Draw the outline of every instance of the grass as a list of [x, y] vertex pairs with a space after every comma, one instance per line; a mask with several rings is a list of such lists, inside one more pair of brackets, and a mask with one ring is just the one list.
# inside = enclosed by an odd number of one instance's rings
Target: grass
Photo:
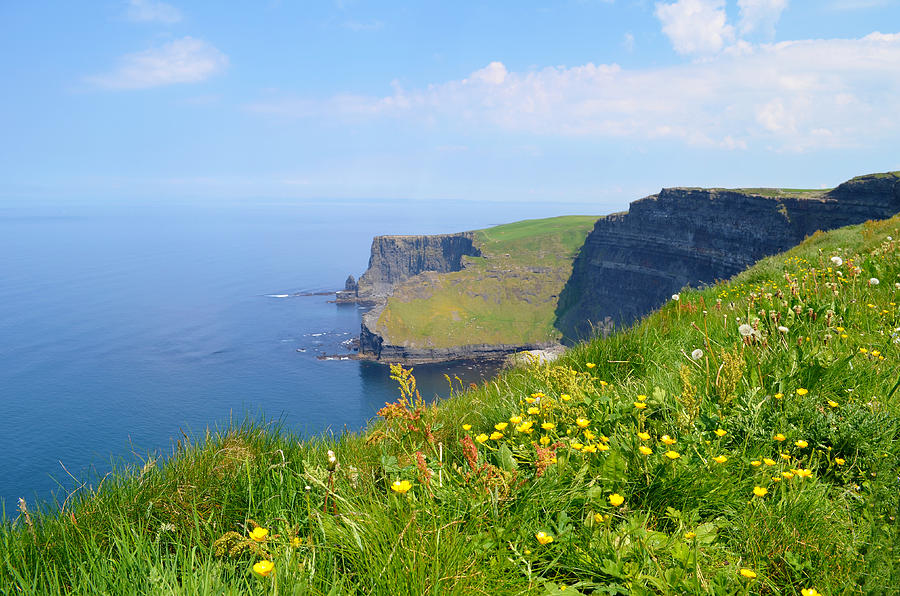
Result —
[[[698, 291], [688, 290], [629, 330], [577, 346], [555, 363], [516, 368], [475, 389], [457, 389], [451, 398], [431, 407], [418, 399], [411, 372], [394, 368], [402, 396], [363, 432], [303, 440], [266, 422], [247, 423], [179, 445], [168, 461], [115, 471], [97, 490], [76, 493], [62, 509], [22, 512], [0, 525], [0, 591], [15, 594], [667, 594], [886, 594], [900, 586], [900, 377], [900, 241], [900, 217], [816, 235], [784, 255], [768, 258], [729, 282]], [[272, 561], [275, 571], [260, 577], [252, 569], [262, 561]], [[257, 527], [269, 531], [260, 543], [250, 537]]]
[[416, 347], [441, 348], [475, 344], [496, 344], [519, 345], [556, 342], [561, 334], [554, 326], [556, 302], [568, 278], [575, 256], [598, 217], [591, 216], [565, 216], [545, 219], [520, 221], [475, 232], [475, 244], [482, 251], [483, 257], [467, 257], [467, 267], [460, 272], [440, 274], [426, 273], [408, 280], [396, 288], [379, 318], [376, 329], [390, 343]]

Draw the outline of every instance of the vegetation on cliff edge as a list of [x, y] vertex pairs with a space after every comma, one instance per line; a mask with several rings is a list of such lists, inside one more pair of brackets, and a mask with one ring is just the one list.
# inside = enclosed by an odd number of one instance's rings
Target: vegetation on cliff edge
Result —
[[786, 254], [768, 258], [733, 280], [700, 291], [686, 290], [632, 329], [577, 346], [555, 363], [518, 368], [433, 406], [418, 398], [411, 373], [394, 368], [402, 396], [363, 432], [302, 440], [269, 424], [245, 424], [180, 445], [168, 461], [113, 473], [98, 490], [77, 492], [56, 512], [23, 511], [0, 527], [0, 584], [8, 593], [445, 594], [884, 594], [900, 586], [900, 389], [900, 216], [814, 236]]

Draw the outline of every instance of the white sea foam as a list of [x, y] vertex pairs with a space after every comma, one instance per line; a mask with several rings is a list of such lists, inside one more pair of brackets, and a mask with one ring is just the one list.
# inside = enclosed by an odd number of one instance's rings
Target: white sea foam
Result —
[[266, 295], [266, 297], [277, 298], [287, 298], [290, 296], [287, 294], [268, 294], [270, 295]]

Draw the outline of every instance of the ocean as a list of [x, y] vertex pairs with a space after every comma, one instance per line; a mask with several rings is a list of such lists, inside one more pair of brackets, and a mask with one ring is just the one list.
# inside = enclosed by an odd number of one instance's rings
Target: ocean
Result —
[[[149, 453], [167, 454], [183, 433], [193, 437], [247, 418], [271, 421], [303, 435], [361, 429], [383, 404], [396, 398], [396, 387], [386, 366], [341, 358], [350, 354], [343, 343], [359, 333], [360, 307], [329, 303], [333, 296], [295, 296], [340, 289], [349, 273], [357, 277], [366, 269], [372, 236], [380, 234], [422, 234], [456, 232], [524, 219], [578, 213], [587, 209], [572, 204], [380, 200], [108, 201], [71, 200], [4, 201], [0, 207], [0, 507], [11, 517], [18, 497], [51, 505], [84, 482], [94, 484], [114, 465], [137, 462]], [[424, 397], [435, 398], [449, 394], [444, 373], [475, 383], [496, 373], [496, 367], [458, 364], [419, 366], [414, 369]]]

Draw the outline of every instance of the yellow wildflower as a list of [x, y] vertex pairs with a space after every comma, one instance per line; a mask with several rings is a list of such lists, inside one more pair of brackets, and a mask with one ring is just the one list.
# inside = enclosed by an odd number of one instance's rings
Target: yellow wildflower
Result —
[[663, 435], [660, 439], [661, 441], [667, 445], [672, 445], [678, 442], [667, 435]]
[[764, 458], [763, 461], [767, 466], [771, 466], [775, 465], [776, 462], [770, 458]]
[[644, 455], [651, 455], [653, 452], [653, 450], [646, 446], [642, 445], [639, 447], [639, 451]]
[[485, 443], [489, 438], [488, 434], [482, 433], [475, 437], [475, 440], [480, 443]]
[[255, 527], [250, 533], [250, 538], [257, 542], [263, 542], [267, 537], [269, 533], [268, 529], [261, 527]]
[[584, 418], [577, 418], [576, 421], [577, 426], [581, 428], [585, 428], [589, 425], [590, 421], [588, 419]]
[[794, 444], [799, 448], [805, 448], [808, 446], [808, 442], [805, 440], [800, 439], [802, 440], [796, 440]]
[[625, 500], [623, 496], [617, 493], [614, 493], [609, 496], [609, 501], [612, 506], [617, 507], [623, 504]]
[[263, 577], [266, 577], [271, 574], [274, 570], [274, 563], [269, 560], [262, 560], [253, 565], [253, 571], [257, 574]]
[[568, 394], [562, 394], [560, 397], [561, 400], [565, 402], [567, 402], [571, 400], [571, 396]]
[[593, 517], [594, 522], [597, 523], [601, 523], [604, 521], [605, 517], [600, 513], [595, 513]]
[[713, 460], [720, 464], [723, 463], [727, 462], [728, 458], [724, 455], [721, 455], [714, 457]]
[[797, 395], [798, 395], [802, 396], [807, 394], [808, 392], [808, 390], [804, 388], [801, 387], [796, 390]]
[[541, 445], [547, 446], [551, 441], [550, 438], [546, 436], [542, 436], [539, 441]]
[[727, 434], [727, 431], [724, 430], [720, 428], [719, 428], [714, 431], [714, 432], [717, 436], [721, 438]]
[[635, 398], [639, 401], [645, 401], [647, 400], [647, 396], [642, 394], [640, 394]]
[[679, 453], [675, 451], [671, 450], [667, 451], [666, 451], [664, 455], [668, 458], [672, 460], [673, 460], [677, 459], [681, 457]]
[[589, 430], [585, 430], [583, 434], [586, 439], [590, 441], [591, 440], [593, 440], [596, 436], [593, 432]]
[[782, 476], [787, 479], [790, 479], [794, 477], [794, 474], [791, 472], [786, 471], [782, 473]]
[[577, 451], [580, 451], [584, 446], [584, 445], [578, 442], [572, 442], [570, 445], [571, 448]]
[[596, 364], [592, 362], [587, 362], [585, 365], [587, 368], [592, 369], [596, 367]]
[[751, 579], [756, 578], [757, 574], [753, 571], [749, 569], [744, 568], [740, 569], [740, 575], [741, 575], [746, 578]]
[[791, 458], [790, 454], [785, 453], [781, 453], [780, 456], [783, 460], [790, 460]]
[[393, 491], [399, 494], [404, 494], [410, 490], [412, 485], [408, 480], [398, 480], [392, 483], [391, 488]]
[[509, 419], [512, 424], [517, 425], [521, 423], [523, 418], [519, 415], [514, 415]]
[[472, 426], [471, 424], [464, 424], [463, 423], [462, 428], [464, 431], [468, 431], [471, 430]]
[[294, 548], [299, 548], [302, 544], [302, 539], [296, 536], [291, 539], [291, 546]]
[[605, 381], [601, 380], [599, 382], [601, 386], [601, 387], [605, 387], [609, 384]]
[[775, 399], [782, 399], [783, 397], [783, 393], [776, 393], [774, 396]]
[[765, 495], [769, 492], [766, 488], [758, 486], [755, 486], [753, 490], [755, 496], [760, 497], [766, 496]]
[[536, 407], [532, 407], [528, 408], [527, 413], [530, 415], [536, 415], [540, 413], [540, 409]]
[[635, 402], [634, 403], [634, 407], [638, 409], [645, 409], [647, 406], [647, 404], [643, 402], [637, 401]]
[[541, 425], [541, 429], [548, 430], [552, 430], [556, 427], [555, 423], [550, 422], [546, 422]]
[[502, 433], [498, 431], [494, 431], [490, 436], [490, 440], [498, 440], [504, 436], [503, 433]]
[[509, 423], [505, 422], [501, 422], [496, 424], [495, 423], [494, 427], [497, 431], [501, 431], [505, 430]]
[[610, 449], [611, 448], [607, 445], [603, 443], [600, 443], [596, 445], [596, 446], [599, 451], [606, 451]]
[[839, 406], [838, 402], [837, 402], [833, 400], [829, 400], [827, 401], [828, 405], [832, 408], [835, 408]]
[[837, 465], [844, 465], [845, 461], [845, 459], [841, 458], [835, 458], [835, 460], [834, 460]]
[[582, 450], [583, 453], [595, 453], [597, 449], [598, 448], [594, 445], [585, 445]]
[[546, 545], [554, 541], [553, 536], [549, 535], [542, 531], [535, 533], [535, 535], [538, 541], [541, 545]]
[[774, 440], [782, 442], [782, 441], [786, 440], [786, 436], [782, 433], [778, 433], [774, 435]]
[[797, 476], [801, 478], [806, 478], [812, 475], [812, 471], [809, 469], [804, 469], [802, 468], [795, 471]]
[[756, 467], [760, 466], [762, 462], [761, 462], [758, 460], [754, 460], [750, 462], [752, 466]]
[[640, 439], [645, 440], [645, 441], [650, 439], [650, 434], [646, 432], [640, 432], [636, 434]]
[[696, 537], [696, 533], [691, 531], [684, 533], [684, 538], [689, 540], [694, 538]]
[[821, 594], [814, 588], [805, 588], [801, 589], [801, 596], [821, 596]]

